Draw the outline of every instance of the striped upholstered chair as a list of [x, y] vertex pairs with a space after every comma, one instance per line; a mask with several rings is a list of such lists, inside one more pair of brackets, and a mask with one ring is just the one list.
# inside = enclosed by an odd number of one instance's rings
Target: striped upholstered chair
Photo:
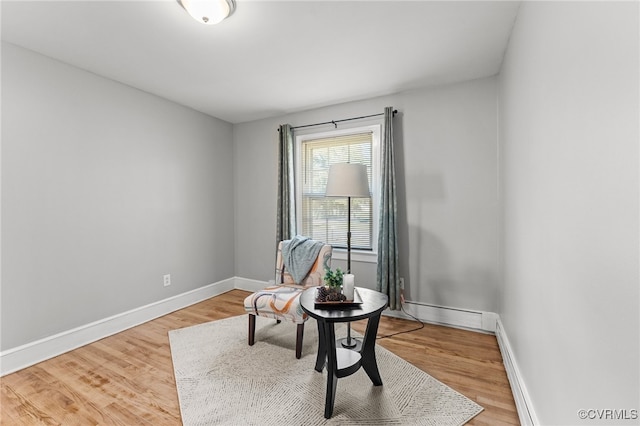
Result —
[[248, 344], [253, 345], [255, 341], [255, 328], [256, 316], [260, 316], [275, 319], [278, 323], [284, 320], [297, 324], [296, 350], [296, 358], [301, 358], [304, 324], [308, 318], [307, 314], [303, 312], [299, 302], [299, 298], [302, 292], [309, 287], [322, 285], [325, 269], [330, 268], [332, 253], [332, 247], [326, 244], [322, 246], [316, 260], [308, 274], [300, 283], [296, 283], [290, 273], [285, 269], [282, 252], [283, 242], [279, 242], [276, 260], [275, 285], [266, 288], [250, 295], [244, 301], [244, 306], [249, 318]]

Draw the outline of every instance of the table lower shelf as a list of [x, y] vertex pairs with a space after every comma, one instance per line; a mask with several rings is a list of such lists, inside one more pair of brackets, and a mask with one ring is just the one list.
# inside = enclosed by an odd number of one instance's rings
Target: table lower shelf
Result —
[[360, 353], [354, 351], [349, 349], [340, 348], [336, 348], [336, 356], [337, 366], [338, 370], [342, 370], [347, 369], [359, 363], [361, 359]]

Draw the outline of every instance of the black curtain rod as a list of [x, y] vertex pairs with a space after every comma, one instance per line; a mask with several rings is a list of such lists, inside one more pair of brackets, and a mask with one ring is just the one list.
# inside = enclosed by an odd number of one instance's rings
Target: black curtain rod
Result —
[[[363, 116], [331, 121], [311, 124], [292, 127], [292, 131], [294, 129], [310, 127], [329, 124], [333, 124], [337, 129], [337, 123], [342, 122], [361, 119], [373, 117], [380, 116], [384, 115], [384, 113], [378, 113], [380, 114], [375, 114]], [[393, 110], [393, 117], [398, 112], [397, 110]]]

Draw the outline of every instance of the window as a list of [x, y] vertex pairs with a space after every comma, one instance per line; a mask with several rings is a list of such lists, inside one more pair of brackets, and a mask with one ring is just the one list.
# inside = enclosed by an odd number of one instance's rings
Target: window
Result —
[[[367, 168], [371, 198], [351, 198], [351, 250], [373, 253], [377, 250], [377, 212], [378, 150], [380, 134], [380, 126], [369, 126], [323, 133], [296, 136], [298, 159], [297, 199], [298, 203], [298, 228], [301, 234], [316, 239], [324, 241], [338, 249], [347, 248], [347, 218], [348, 202], [346, 198], [324, 197], [329, 168], [333, 164], [346, 162], [364, 164]], [[354, 255], [354, 260], [368, 260], [362, 258], [358, 259]]]

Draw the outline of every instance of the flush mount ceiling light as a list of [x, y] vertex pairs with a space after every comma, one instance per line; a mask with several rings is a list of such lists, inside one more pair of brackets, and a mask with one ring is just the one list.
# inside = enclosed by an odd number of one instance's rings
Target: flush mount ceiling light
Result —
[[204, 24], [211, 25], [216, 24], [222, 21], [233, 13], [235, 9], [235, 0], [178, 0], [176, 1], [197, 21]]

